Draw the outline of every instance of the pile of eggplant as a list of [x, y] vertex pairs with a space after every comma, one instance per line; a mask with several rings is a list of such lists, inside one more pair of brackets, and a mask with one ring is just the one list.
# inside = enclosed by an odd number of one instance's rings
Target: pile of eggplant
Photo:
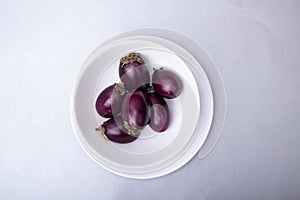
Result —
[[181, 92], [183, 88], [182, 82], [178, 75], [174, 72], [163, 68], [153, 69], [152, 76], [150, 73], [149, 67], [144, 61], [139, 53], [130, 53], [120, 59], [119, 72], [120, 83], [114, 83], [103, 90], [98, 96], [96, 100], [95, 107], [97, 112], [101, 117], [110, 118], [97, 128], [96, 131], [100, 131], [107, 140], [118, 143], [130, 143], [137, 139], [144, 127], [148, 125], [156, 132], [164, 132], [168, 127], [170, 123], [170, 114], [168, 105], [165, 99], [172, 99], [177, 97]]

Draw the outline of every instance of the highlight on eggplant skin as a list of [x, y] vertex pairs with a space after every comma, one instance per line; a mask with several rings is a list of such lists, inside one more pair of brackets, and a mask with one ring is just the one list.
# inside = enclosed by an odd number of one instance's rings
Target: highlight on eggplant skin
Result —
[[121, 83], [116, 83], [114, 84], [109, 86], [102, 91], [98, 96], [96, 100], [95, 106], [97, 113], [101, 116], [105, 118], [110, 118], [121, 111], [121, 105], [124, 97], [125, 89], [123, 84]]
[[119, 115], [112, 118], [111, 118], [106, 121], [96, 129], [96, 131], [100, 131], [106, 139], [116, 143], [123, 143], [123, 144], [132, 142], [136, 140], [138, 136], [139, 135], [134, 136], [127, 133], [125, 128], [123, 125], [123, 120], [121, 116]]
[[156, 92], [160, 94], [162, 96], [168, 99], [172, 99], [178, 97], [182, 91], [183, 87], [183, 84], [181, 80], [178, 75], [174, 72], [173, 71], [162, 68], [158, 68], [160, 69], [155, 69], [152, 75], [152, 84]]
[[169, 126], [170, 122], [170, 118], [169, 109], [167, 103], [162, 96], [155, 92], [150, 92], [149, 91], [148, 96], [150, 103], [150, 120], [149, 125], [152, 129], [153, 130], [157, 132], [164, 132]]
[[125, 97], [122, 104], [121, 113], [123, 118], [129, 127], [130, 126], [137, 128], [142, 129], [148, 124], [149, 120], [149, 111], [150, 107], [148, 98], [145, 95], [142, 91], [138, 90], [130, 92], [128, 92]]
[[145, 85], [150, 83], [150, 73], [148, 67], [138, 53], [131, 53], [121, 58], [119, 66], [119, 77], [121, 81], [125, 84], [126, 88], [130, 91], [135, 90], [141, 86]]

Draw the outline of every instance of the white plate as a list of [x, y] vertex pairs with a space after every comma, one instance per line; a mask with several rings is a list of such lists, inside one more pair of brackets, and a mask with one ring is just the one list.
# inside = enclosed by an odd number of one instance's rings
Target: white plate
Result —
[[[207, 137], [211, 123], [213, 111], [213, 104], [212, 93], [208, 79], [200, 65], [189, 53], [179, 46], [169, 41], [157, 37], [141, 36], [133, 37], [121, 37], [120, 39], [111, 41], [101, 46], [88, 58], [80, 72], [74, 87], [71, 104], [71, 117], [76, 136], [81, 145], [92, 158], [103, 167], [114, 173], [131, 178], [151, 178], [164, 175], [177, 169], [183, 165], [195, 155]], [[172, 108], [174, 118], [169, 129], [163, 134], [156, 135], [150, 138], [139, 139], [133, 143], [122, 145], [115, 144], [104, 140], [100, 134], [94, 133], [93, 129], [97, 126], [104, 120], [97, 116], [95, 118], [94, 102], [95, 98], [102, 89], [118, 80], [116, 71], [118, 64], [118, 59], [123, 55], [132, 51], [137, 51], [143, 54], [147, 60], [157, 64], [169, 66], [174, 70], [180, 73], [184, 82], [184, 91], [178, 99], [169, 103]], [[142, 131], [147, 133], [152, 131], [149, 129]], [[198, 109], [201, 102], [201, 110]]]

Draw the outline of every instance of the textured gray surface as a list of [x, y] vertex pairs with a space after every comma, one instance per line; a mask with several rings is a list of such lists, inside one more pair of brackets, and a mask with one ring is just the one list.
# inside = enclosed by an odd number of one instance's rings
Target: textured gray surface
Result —
[[[198, 199], [202, 200], [225, 199], [300, 199], [300, 100], [300, 67], [300, 1], [246, 1], [238, 0], [216, 1], [162, 1], [158, 3], [142, 1], [42, 1], [28, 1], [0, 1], [0, 88], [1, 92], [0, 105], [0, 121], [1, 125], [0, 144], [0, 199], [169, 199]], [[146, 26], [152, 26], [173, 29], [185, 34], [204, 46], [219, 68], [225, 84], [228, 101], [226, 122], [220, 140], [212, 152], [203, 160], [196, 157], [184, 167], [171, 174], [160, 178], [148, 180], [132, 180], [116, 176], [101, 168], [88, 157], [79, 146], [73, 134], [69, 118], [69, 101], [72, 87], [79, 68], [90, 52], [106, 39], [121, 32]]]

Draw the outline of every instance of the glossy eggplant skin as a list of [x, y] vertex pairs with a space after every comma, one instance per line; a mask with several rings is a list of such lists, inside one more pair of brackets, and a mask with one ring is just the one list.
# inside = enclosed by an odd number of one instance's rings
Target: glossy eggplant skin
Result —
[[95, 105], [96, 110], [99, 115], [105, 118], [110, 118], [119, 113], [120, 114], [122, 101], [124, 97], [124, 93], [118, 90], [117, 91], [118, 85], [119, 84], [115, 84], [111, 85], [106, 88], [98, 95]]
[[150, 83], [150, 73], [148, 68], [147, 65], [145, 65], [143, 60], [142, 59], [139, 54], [135, 53], [132, 53], [125, 56], [120, 60], [119, 71], [119, 77], [129, 91], [132, 91], [142, 86]]
[[157, 93], [155, 92], [151, 92], [153, 93], [148, 93], [148, 96], [150, 104], [150, 121], [149, 125], [154, 131], [158, 132], [162, 132], [166, 130], [169, 126], [170, 122], [170, 118], [169, 109], [167, 103], [163, 97]]
[[148, 98], [145, 95], [142, 91], [138, 90], [132, 92], [128, 92], [125, 97], [122, 104], [121, 113], [123, 118], [129, 126], [130, 126], [141, 129], [145, 127], [148, 124], [149, 120], [149, 111], [150, 107]]
[[123, 120], [121, 116], [119, 115], [112, 118], [111, 118], [106, 121], [97, 129], [95, 130], [100, 130], [106, 139], [116, 143], [129, 143], [135, 141], [137, 138], [137, 136], [133, 136], [128, 134], [123, 124]]
[[161, 68], [155, 70], [152, 75], [152, 84], [156, 92], [160, 94], [162, 96], [166, 98], [171, 99], [176, 98], [181, 92], [183, 88], [183, 85], [181, 80], [177, 74], [175, 74], [175, 72]]

